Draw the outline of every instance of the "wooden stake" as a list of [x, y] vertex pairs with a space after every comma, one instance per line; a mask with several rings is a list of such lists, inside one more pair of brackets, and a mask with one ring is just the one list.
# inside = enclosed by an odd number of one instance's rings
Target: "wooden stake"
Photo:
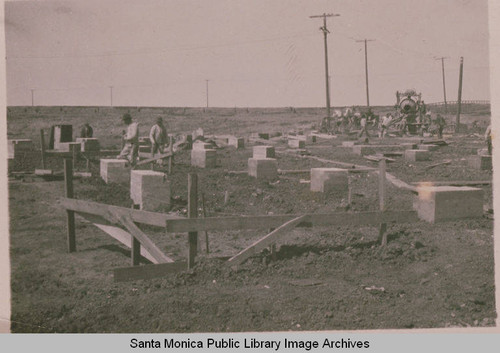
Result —
[[72, 151], [72, 155], [73, 169], [76, 170], [76, 166], [78, 154], [78, 152], [76, 148], [76, 145], [71, 145]]
[[[140, 263], [141, 253], [140, 255], [141, 250], [141, 246], [139, 241], [135, 238], [133, 234], [131, 234], [131, 262], [132, 266], [138, 266]], [[138, 209], [140, 205], [132, 205], [133, 210], [134, 209]]]
[[[383, 212], [385, 211], [386, 185], [386, 162], [385, 158], [382, 158], [379, 163], [379, 203], [380, 211]], [[384, 246], [387, 244], [387, 236], [386, 232], [387, 228], [387, 223], [381, 223], [379, 233], [379, 240], [381, 241], [381, 245]]]
[[44, 130], [42, 129], [40, 129], [41, 150], [41, 151], [42, 169], [46, 169], [45, 152], [45, 147], [44, 134]]
[[[197, 204], [197, 180], [198, 182], [197, 174], [193, 173], [188, 173], [188, 218], [197, 218], [198, 205]], [[195, 258], [197, 254], [198, 232], [188, 232], [189, 251], [188, 252], [188, 269], [193, 269], [195, 262]]]
[[170, 136], [169, 139], [169, 148], [170, 156], [168, 160], [168, 172], [169, 176], [172, 172], [173, 158], [173, 136]]
[[[206, 218], [206, 214], [205, 201], [204, 193], [201, 194], [202, 200], [202, 206], [203, 214], [203, 218]], [[209, 241], [208, 232], [206, 231], [204, 231], [205, 235], [206, 253], [209, 254]]]
[[[67, 240], [68, 252], [75, 252], [76, 250], [75, 223], [74, 211], [67, 210]], [[64, 158], [64, 169], [65, 191], [65, 196], [68, 198], [73, 198], [73, 179], [72, 160], [69, 158]]]

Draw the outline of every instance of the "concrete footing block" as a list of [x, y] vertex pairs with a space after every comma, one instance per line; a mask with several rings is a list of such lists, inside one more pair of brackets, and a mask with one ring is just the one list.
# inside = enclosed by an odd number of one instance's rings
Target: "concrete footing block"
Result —
[[248, 174], [253, 177], [264, 180], [273, 180], [277, 178], [277, 160], [273, 158], [248, 158]]
[[199, 141], [195, 141], [192, 145], [192, 149], [195, 150], [208, 150], [213, 149], [213, 145], [212, 144], [203, 142], [198, 140]]
[[232, 136], [228, 138], [228, 146], [231, 146], [236, 148], [237, 149], [243, 149], [245, 146], [244, 142], [244, 138], [241, 138]]
[[348, 191], [348, 172], [346, 169], [334, 168], [311, 168], [311, 182], [310, 186], [312, 191], [317, 192], [342, 191]]
[[18, 155], [23, 152], [32, 151], [34, 148], [32, 141], [33, 140], [27, 139], [11, 139], [9, 140], [8, 141], [8, 159], [15, 159], [17, 154]]
[[305, 148], [305, 140], [299, 139], [289, 139], [288, 142], [288, 146], [291, 148]]
[[470, 167], [477, 170], [491, 170], [492, 168], [492, 156], [486, 155], [475, 155], [469, 157], [468, 162], [469, 167]]
[[100, 150], [100, 146], [99, 142], [97, 138], [78, 138], [77, 137], [76, 142], [81, 144], [81, 152], [99, 152]]
[[[201, 168], [216, 168], [216, 159], [217, 155], [216, 150], [210, 149], [193, 149], [191, 152], [191, 165]], [[193, 144], [193, 148], [194, 146], [196, 144]]]
[[353, 153], [354, 153], [361, 156], [373, 154], [375, 153], [375, 150], [373, 146], [367, 145], [353, 145], [352, 148]]
[[406, 160], [409, 161], [413, 162], [420, 161], [428, 161], [430, 158], [430, 152], [425, 150], [411, 149], [413, 150], [405, 150], [405, 154], [404, 155]]
[[414, 143], [402, 143], [401, 146], [404, 150], [411, 149], [418, 149], [418, 145]]
[[129, 183], [130, 179], [130, 173], [129, 164], [127, 160], [119, 159], [100, 159], [100, 175], [103, 180], [107, 183]]
[[417, 146], [419, 150], [434, 151], [438, 150], [440, 147], [439, 145], [427, 144], [421, 144]]
[[169, 209], [171, 202], [171, 191], [170, 182], [164, 173], [148, 170], [131, 170], [130, 191], [130, 196], [134, 203], [139, 206], [141, 210], [151, 211], [155, 211], [161, 208]]
[[256, 159], [275, 158], [275, 150], [273, 146], [254, 146], [253, 149], [253, 158]]
[[59, 150], [59, 151], [64, 152], [73, 152], [74, 148], [75, 149], [79, 152], [81, 151], [81, 143], [77, 142], [62, 142], [58, 144]]
[[465, 187], [441, 186], [421, 186], [417, 188], [418, 194], [415, 199], [412, 207], [417, 211], [419, 218], [428, 222], [433, 223], [440, 221], [453, 220], [465, 218], [470, 218], [481, 217], [483, 213], [483, 190], [479, 188]]

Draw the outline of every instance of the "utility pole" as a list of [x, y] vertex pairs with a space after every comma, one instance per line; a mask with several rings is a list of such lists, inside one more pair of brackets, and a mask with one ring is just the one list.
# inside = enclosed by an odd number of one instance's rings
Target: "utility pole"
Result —
[[444, 99], [445, 109], [445, 113], [449, 112], [448, 111], [447, 106], [446, 89], [445, 78], [444, 59], [447, 59], [447, 57], [442, 57], [438, 58], [434, 58], [437, 60], [441, 60], [442, 68], [442, 73], [443, 89]]
[[109, 86], [110, 90], [110, 106], [113, 107], [113, 86]]
[[366, 91], [367, 105], [368, 109], [370, 107], [369, 96], [369, 89], [368, 70], [368, 65], [367, 46], [367, 42], [371, 41], [375, 41], [371, 39], [365, 39], [363, 40], [358, 40], [355, 42], [364, 42], [365, 54], [365, 66], [366, 86]]
[[34, 89], [31, 89], [31, 96], [32, 108], [34, 105]]
[[458, 133], [459, 132], [460, 120], [461, 109], [462, 91], [463, 71], [463, 57], [461, 57], [460, 60], [459, 84], [458, 93], [457, 107], [456, 126], [456, 131], [454, 132]]
[[209, 80], [208, 79], [204, 80], [206, 81], [206, 105], [207, 109], [209, 106], [209, 93], [208, 95], [209, 89], [208, 84]]
[[324, 13], [321, 15], [317, 15], [309, 16], [309, 18], [323, 18], [323, 27], [320, 28], [324, 35], [324, 40], [325, 62], [325, 70], [326, 92], [326, 100], [327, 116], [329, 119], [331, 115], [330, 112], [330, 101], [329, 84], [328, 61], [327, 35], [330, 33], [327, 28], [326, 19], [328, 17], [336, 17], [341, 15], [339, 14], [328, 14]]

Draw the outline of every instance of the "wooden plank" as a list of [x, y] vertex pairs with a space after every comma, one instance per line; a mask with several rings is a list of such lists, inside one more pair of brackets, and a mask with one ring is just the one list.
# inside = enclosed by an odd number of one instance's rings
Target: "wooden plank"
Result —
[[[75, 222], [74, 211], [70, 210], [66, 210], [67, 216], [67, 240], [68, 252], [76, 252], [76, 241]], [[72, 161], [68, 158], [64, 158], [64, 170], [65, 192], [65, 196], [69, 199], [73, 198], [73, 182]]]
[[228, 260], [231, 265], [236, 264], [240, 264], [249, 257], [259, 252], [268, 246], [274, 243], [287, 232], [294, 228], [299, 224], [308, 219], [308, 215], [302, 215], [291, 220], [282, 225], [254, 243], [239, 253]]
[[121, 211], [131, 215], [133, 222], [151, 225], [152, 226], [165, 227], [167, 220], [178, 219], [182, 217], [175, 215], [171, 215], [160, 213], [138, 210], [132, 210], [127, 208], [116, 206], [108, 205], [90, 201], [81, 200], [65, 198], [61, 198], [60, 203], [62, 207], [68, 210], [84, 213], [98, 215], [102, 215], [109, 211]]
[[159, 156], [153, 158], [149, 158], [138, 162], [136, 163], [133, 169], [134, 169], [139, 166], [147, 164], [161, 159], [167, 158], [172, 156], [172, 155], [169, 151], [169, 153], [159, 155]]
[[[95, 226], [121, 243], [129, 248], [132, 248], [132, 241], [131, 243], [132, 236], [131, 234], [119, 227], [94, 223]], [[140, 247], [140, 255], [147, 259], [153, 263], [159, 263], [144, 247]]]
[[172, 263], [166, 263], [149, 265], [137, 266], [121, 268], [117, 268], [113, 270], [114, 274], [114, 282], [120, 282], [138, 280], [144, 280], [162, 277], [169, 274], [181, 272], [187, 269], [187, 262], [174, 262]]
[[[178, 233], [184, 232], [205, 231], [241, 230], [246, 229], [262, 229], [275, 228], [301, 215], [289, 215], [271, 215], [249, 216], [221, 217], [213, 217], [193, 219], [180, 219], [170, 220], [166, 222], [167, 232]], [[414, 211], [392, 211], [380, 212], [377, 211], [373, 212], [347, 213], [307, 214], [308, 218], [307, 222], [303, 222], [298, 225], [300, 227], [323, 226], [330, 226], [373, 225], [385, 222], [388, 223], [409, 223], [418, 221], [417, 213]]]
[[418, 182], [413, 182], [410, 184], [418, 186], [420, 185], [431, 186], [472, 186], [487, 185], [491, 185], [493, 181], [422, 181]]
[[395, 186], [399, 188], [405, 189], [411, 191], [415, 193], [417, 192], [416, 187], [415, 187], [404, 182], [397, 178], [391, 174], [390, 173], [386, 173], [386, 179], [390, 182]]
[[451, 160], [448, 160], [441, 162], [430, 165], [425, 168], [425, 170], [429, 170], [435, 167], [443, 165], [447, 165], [451, 164], [452, 161]]
[[40, 135], [41, 149], [41, 153], [42, 169], [46, 169], [45, 154], [45, 147], [44, 130], [42, 129], [40, 129]]
[[115, 216], [119, 221], [128, 231], [131, 235], [140, 242], [141, 246], [145, 248], [157, 261], [158, 263], [162, 263], [175, 262], [167, 256], [153, 243], [149, 237], [138, 228], [133, 221], [130, 215], [119, 212], [109, 212], [103, 217], [111, 217], [111, 221]]

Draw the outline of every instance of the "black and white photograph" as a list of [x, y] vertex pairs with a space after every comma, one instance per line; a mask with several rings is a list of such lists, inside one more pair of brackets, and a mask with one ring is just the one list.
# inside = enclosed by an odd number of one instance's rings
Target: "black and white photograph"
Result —
[[492, 120], [489, 8], [488, 0], [309, 0], [205, 0], [4, 1], [6, 90], [5, 185], [8, 217], [1, 226], [8, 240], [10, 292], [7, 299], [11, 316], [0, 318], [6, 333], [215, 333], [451, 329], [496, 329], [493, 180], [496, 127]]

